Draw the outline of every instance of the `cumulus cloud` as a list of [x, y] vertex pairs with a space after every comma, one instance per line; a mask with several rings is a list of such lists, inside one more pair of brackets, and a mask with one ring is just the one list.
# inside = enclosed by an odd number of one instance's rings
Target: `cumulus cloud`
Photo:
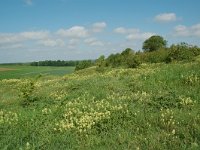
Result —
[[25, 4], [28, 5], [32, 5], [33, 4], [32, 0], [24, 0]]
[[0, 44], [13, 43], [20, 41], [21, 41], [21, 37], [19, 40], [19, 36], [15, 34], [9, 33], [1, 33], [0, 36]]
[[80, 40], [78, 39], [70, 39], [69, 42], [70, 45], [74, 45], [78, 44]]
[[65, 43], [63, 40], [59, 39], [46, 39], [38, 41], [38, 44], [48, 47], [53, 47], [57, 46], [62, 47], [66, 44]]
[[119, 27], [115, 29], [114, 28], [114, 32], [120, 34], [128, 34], [140, 32], [140, 30], [135, 28], [129, 28]]
[[127, 33], [127, 29], [126, 29], [122, 27], [119, 27], [115, 29], [114, 30], [115, 33], [123, 34]]
[[126, 36], [128, 37], [125, 37], [129, 40], [144, 40], [154, 35], [155, 35], [155, 33], [147, 32], [141, 33], [143, 32], [134, 32], [136, 33], [132, 33]]
[[44, 39], [49, 37], [49, 32], [47, 31], [34, 31], [30, 32], [23, 32], [18, 35], [20, 37], [24, 40], [33, 40]]
[[88, 30], [84, 27], [82, 26], [74, 26], [68, 29], [61, 29], [57, 31], [57, 34], [60, 36], [72, 38], [84, 38], [88, 36], [89, 36]]
[[14, 44], [9, 44], [1, 45], [0, 43], [0, 49], [7, 49], [5, 50], [9, 49], [12, 49], [23, 48], [23, 44], [17, 43], [18, 44], [12, 43]]
[[92, 37], [92, 38], [85, 39], [84, 42], [90, 46], [103, 46], [104, 45], [102, 41], [97, 40], [97, 39]]
[[174, 28], [173, 32], [173, 36], [182, 37], [200, 37], [200, 23], [198, 24], [196, 24], [188, 27], [183, 25], [179, 25]]
[[95, 32], [101, 32], [106, 28], [107, 24], [104, 22], [96, 22], [98, 23], [94, 23], [92, 26], [92, 31]]
[[143, 40], [148, 38], [153, 35], [155, 35], [155, 33], [147, 32], [143, 32], [138, 29], [133, 28], [129, 28], [119, 27], [115, 29], [114, 28], [114, 32], [120, 34], [124, 34], [126, 35], [126, 39], [131, 40]]
[[21, 42], [29, 40], [38, 40], [48, 38], [49, 34], [49, 32], [47, 31], [30, 31], [32, 32], [28, 32], [14, 33], [0, 33], [0, 43], [3, 44], [10, 43], [14, 43]]
[[177, 20], [176, 14], [174, 13], [161, 13], [163, 14], [158, 14], [158, 15], [154, 17], [154, 19], [156, 22], [165, 23], [172, 22]]

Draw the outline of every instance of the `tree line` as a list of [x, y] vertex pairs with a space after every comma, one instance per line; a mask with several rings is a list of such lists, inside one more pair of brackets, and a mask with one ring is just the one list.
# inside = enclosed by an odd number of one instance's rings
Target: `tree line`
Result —
[[31, 62], [30, 65], [33, 66], [74, 66], [78, 65], [81, 61], [82, 60], [72, 60], [68, 61], [60, 60], [44, 60], [46, 61]]
[[134, 68], [138, 67], [141, 63], [161, 63], [159, 62], [169, 63], [179, 61], [192, 61], [196, 56], [200, 55], [200, 49], [198, 46], [190, 45], [184, 42], [176, 44], [172, 44], [171, 46], [167, 47], [167, 42], [163, 37], [158, 35], [154, 35], [149, 38], [143, 42], [142, 51], [135, 51], [130, 48], [127, 48], [120, 53], [112, 54], [110, 54], [107, 58], [103, 55], [98, 58], [99, 59], [93, 60], [72, 60], [68, 61], [60, 60], [48, 60], [35, 62], [31, 62], [30, 65], [33, 66], [76, 66], [75, 71], [87, 68], [92, 66], [96, 66], [97, 71], [102, 71], [106, 68], [110, 67], [112, 68], [119, 67], [130, 68]]
[[97, 71], [103, 71], [106, 67], [110, 67], [114, 68], [117, 67], [134, 68], [138, 67], [141, 63], [159, 63], [161, 62], [168, 63], [180, 61], [192, 61], [196, 56], [200, 55], [200, 48], [197, 46], [190, 45], [184, 42], [177, 44], [173, 44], [169, 47], [167, 47], [167, 41], [162, 37], [158, 35], [154, 35], [149, 38], [143, 42], [143, 48], [142, 46], [143, 51], [137, 51], [137, 52], [129, 48], [128, 48], [119, 53], [109, 55], [106, 59], [103, 55], [94, 61], [82, 61], [77, 64], [75, 70], [78, 70], [86, 68], [93, 66], [97, 66]]

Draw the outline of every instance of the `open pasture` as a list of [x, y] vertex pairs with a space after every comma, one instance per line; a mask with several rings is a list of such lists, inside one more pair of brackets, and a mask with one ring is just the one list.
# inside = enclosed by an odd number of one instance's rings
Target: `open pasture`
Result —
[[36, 76], [41, 74], [48, 75], [55, 75], [60, 76], [71, 73], [74, 71], [74, 67], [50, 67], [42, 66], [36, 67], [38, 66], [19, 65], [0, 65], [0, 80], [2, 79], [6, 79], [23, 78]]

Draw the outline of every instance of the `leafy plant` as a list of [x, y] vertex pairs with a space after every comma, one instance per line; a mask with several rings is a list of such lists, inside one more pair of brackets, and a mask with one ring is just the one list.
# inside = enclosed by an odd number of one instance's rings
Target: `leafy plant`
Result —
[[35, 81], [33, 80], [29, 80], [27, 79], [25, 80], [21, 82], [20, 82], [18, 90], [19, 90], [19, 97], [21, 101], [21, 105], [24, 106], [28, 106], [32, 103], [37, 100], [37, 98], [34, 94], [35, 86]]

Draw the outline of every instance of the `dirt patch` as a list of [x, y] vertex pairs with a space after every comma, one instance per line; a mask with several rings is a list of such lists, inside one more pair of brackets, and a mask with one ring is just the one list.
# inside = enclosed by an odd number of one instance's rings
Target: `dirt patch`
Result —
[[15, 70], [17, 69], [7, 68], [0, 68], [0, 72], [4, 71], [8, 71]]

